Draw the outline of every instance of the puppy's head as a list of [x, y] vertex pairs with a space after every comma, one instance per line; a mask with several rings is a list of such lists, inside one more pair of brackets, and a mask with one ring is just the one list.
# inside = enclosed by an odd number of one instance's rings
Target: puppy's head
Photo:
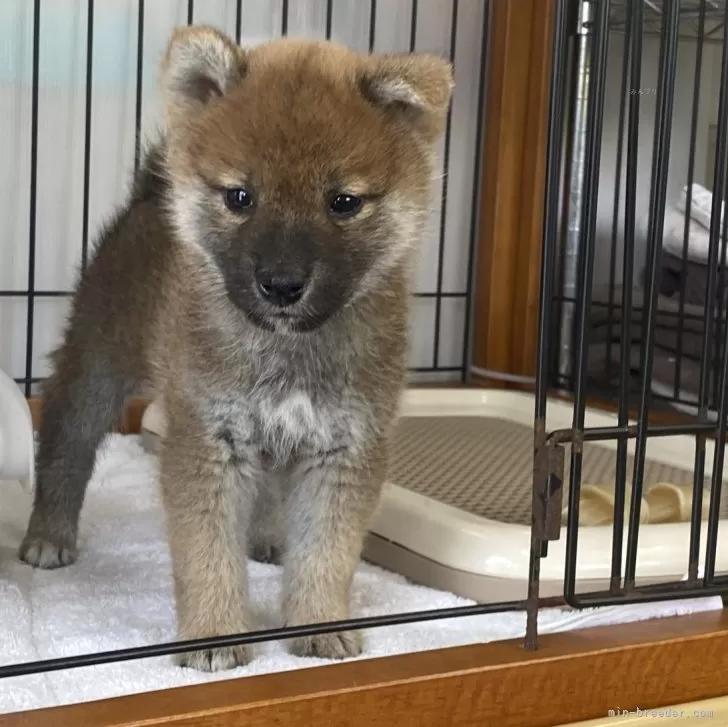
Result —
[[229, 299], [262, 328], [303, 332], [315, 329], [347, 304], [376, 287], [393, 268], [406, 264], [421, 232], [429, 198], [434, 143], [442, 130], [451, 95], [452, 73], [449, 63], [430, 55], [360, 55], [332, 43], [280, 40], [251, 49], [240, 48], [215, 29], [194, 26], [175, 32], [163, 61], [161, 79], [165, 105], [172, 219], [183, 243], [200, 248], [220, 272]]

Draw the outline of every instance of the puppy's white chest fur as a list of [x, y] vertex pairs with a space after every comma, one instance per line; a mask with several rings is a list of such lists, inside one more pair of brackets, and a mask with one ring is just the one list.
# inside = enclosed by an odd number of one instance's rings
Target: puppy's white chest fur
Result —
[[284, 458], [296, 450], [303, 449], [318, 451], [324, 451], [342, 445], [342, 437], [346, 437], [346, 433], [342, 431], [341, 422], [343, 414], [339, 408], [325, 404], [316, 405], [309, 394], [304, 391], [293, 391], [281, 397], [271, 398], [263, 398], [257, 402], [257, 432], [265, 449], [278, 458]]

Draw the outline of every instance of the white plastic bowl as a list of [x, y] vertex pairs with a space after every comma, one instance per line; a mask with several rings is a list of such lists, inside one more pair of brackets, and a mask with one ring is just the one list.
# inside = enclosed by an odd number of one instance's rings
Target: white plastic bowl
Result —
[[26, 489], [31, 489], [34, 482], [34, 434], [31, 413], [27, 401], [14, 381], [0, 369], [0, 480], [20, 482]]

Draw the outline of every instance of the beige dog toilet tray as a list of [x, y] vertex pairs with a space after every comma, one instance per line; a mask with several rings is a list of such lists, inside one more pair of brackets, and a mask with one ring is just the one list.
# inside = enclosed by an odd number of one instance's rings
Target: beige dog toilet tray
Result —
[[[417, 583], [444, 590], [484, 603], [526, 598], [529, 569], [534, 396], [517, 392], [458, 389], [409, 389], [403, 396], [388, 478], [380, 507], [364, 547], [363, 559], [403, 575]], [[690, 436], [670, 436], [648, 440], [637, 562], [637, 585], [680, 580], [687, 571], [695, 439]], [[576, 589], [581, 592], [606, 589], [610, 579], [616, 441], [584, 444]], [[541, 595], [547, 598], [563, 594], [566, 529], [563, 525], [560, 540], [550, 543], [548, 556], [541, 561]], [[154, 404], [147, 409], [141, 426], [145, 448], [155, 452], [166, 428], [163, 411]], [[570, 428], [574, 412], [570, 404], [550, 399], [547, 409], [547, 430]], [[706, 490], [703, 503], [702, 554], [705, 548], [713, 444], [706, 443]], [[718, 530], [716, 573], [728, 572], [728, 534], [722, 522]], [[614, 415], [587, 409], [586, 427], [613, 426]], [[722, 496], [721, 520], [728, 519], [728, 496]], [[633, 440], [628, 445], [628, 481], [632, 469]], [[568, 453], [567, 449], [564, 502], [568, 492]]]

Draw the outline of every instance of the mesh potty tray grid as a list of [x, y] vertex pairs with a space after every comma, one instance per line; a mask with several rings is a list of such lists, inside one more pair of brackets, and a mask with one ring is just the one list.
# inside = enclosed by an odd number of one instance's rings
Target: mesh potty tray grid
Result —
[[[364, 548], [363, 559], [399, 573], [418, 583], [485, 603], [526, 598], [529, 566], [534, 396], [517, 392], [472, 390], [414, 389], [405, 392], [393, 448], [389, 474], [380, 506]], [[648, 521], [640, 526], [637, 566], [637, 585], [679, 580], [687, 570], [690, 523], [683, 521], [654, 524]], [[691, 486], [695, 439], [688, 436], [649, 439], [643, 490], [659, 484]], [[612, 526], [608, 523], [595, 526], [580, 525], [577, 570], [577, 591], [608, 589], [611, 563]], [[590, 484], [613, 485], [616, 460], [616, 441], [585, 444], [582, 481], [582, 511]], [[548, 557], [541, 561], [541, 594], [546, 597], [563, 594], [566, 530], [563, 526], [560, 540], [550, 543]], [[143, 434], [146, 447], [155, 450], [165, 428], [164, 415], [155, 404], [145, 412]], [[548, 402], [547, 431], [571, 427], [573, 411], [570, 406], [557, 400]], [[728, 538], [723, 522], [719, 528], [716, 573], [728, 572]], [[587, 409], [586, 427], [613, 426], [614, 416]], [[713, 454], [711, 441], [706, 444], [706, 467], [709, 475]], [[721, 520], [728, 519], [728, 497], [722, 497]], [[564, 502], [568, 495], [568, 450]], [[702, 529], [703, 551], [706, 532], [705, 524]], [[632, 457], [628, 461], [628, 484]]]

